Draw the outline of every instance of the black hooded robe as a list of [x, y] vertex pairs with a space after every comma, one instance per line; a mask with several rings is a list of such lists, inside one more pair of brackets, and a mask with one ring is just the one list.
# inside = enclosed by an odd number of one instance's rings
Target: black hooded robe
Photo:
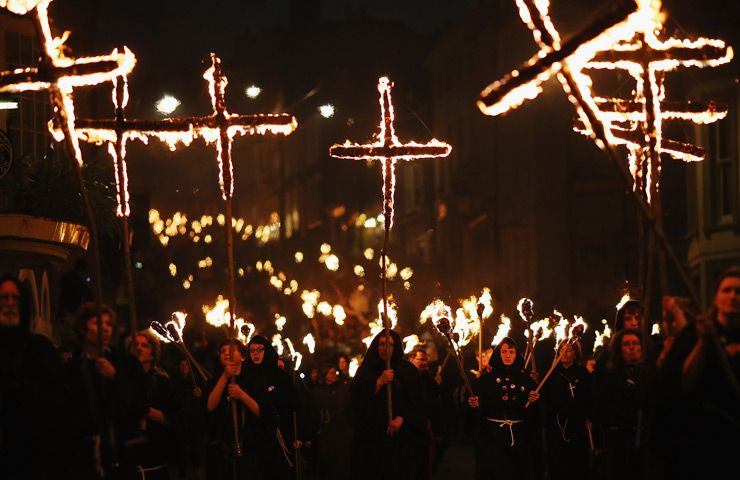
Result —
[[579, 480], [587, 478], [588, 470], [588, 457], [589, 441], [585, 422], [591, 418], [591, 375], [582, 365], [574, 364], [566, 368], [559, 362], [543, 387], [542, 394], [544, 404], [546, 408], [547, 426], [547, 444], [551, 479], [556, 480]]
[[244, 374], [250, 390], [256, 392], [260, 409], [260, 421], [251, 424], [245, 433], [246, 437], [255, 438], [248, 445], [256, 454], [256, 462], [266, 479], [293, 479], [295, 456], [293, 445], [295, 439], [293, 421], [293, 413], [299, 411], [299, 395], [290, 375], [278, 366], [278, 353], [267, 338], [257, 335], [250, 340], [249, 347], [256, 344], [263, 345], [265, 349], [263, 360], [259, 365], [253, 363], [250, 356], [246, 357]]
[[62, 365], [52, 345], [44, 336], [29, 333], [24, 326], [16, 328], [0, 328], [0, 478], [52, 479], [56, 477], [58, 469], [64, 465], [62, 447], [67, 442], [63, 432], [64, 404], [67, 398], [67, 392], [63, 384]]
[[379, 333], [373, 340], [350, 386], [351, 414], [354, 426], [354, 435], [351, 451], [351, 479], [410, 479], [420, 463], [424, 462], [424, 448], [426, 433], [426, 422], [421, 395], [421, 387], [418, 371], [414, 365], [402, 358], [402, 346], [401, 337], [394, 331], [390, 331], [394, 346], [391, 361], [391, 368], [394, 372], [394, 379], [391, 384], [393, 417], [403, 417], [403, 423], [399, 431], [393, 437], [387, 434], [388, 421], [387, 404], [387, 385], [375, 392], [376, 382], [386, 367], [386, 362], [379, 356], [378, 347], [379, 340], [386, 332]]
[[534, 382], [524, 368], [524, 360], [518, 350], [514, 363], [510, 366], [504, 366], [500, 356], [500, 343], [495, 349], [489, 361], [492, 370], [478, 378], [472, 386], [475, 395], [479, 397], [479, 407], [476, 413], [477, 426], [475, 478], [480, 480], [495, 478], [520, 479], [528, 480], [533, 478], [534, 473], [532, 440], [535, 434], [533, 425], [536, 409], [531, 406], [525, 409], [530, 392], [536, 388]]

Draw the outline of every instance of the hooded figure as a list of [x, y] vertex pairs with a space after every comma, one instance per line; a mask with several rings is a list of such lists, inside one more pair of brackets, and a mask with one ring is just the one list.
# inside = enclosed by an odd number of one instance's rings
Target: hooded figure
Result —
[[[244, 361], [248, 354], [244, 345], [234, 339], [225, 339], [219, 346], [219, 359], [222, 366], [222, 372], [207, 383], [205, 390], [206, 405], [208, 413], [208, 444], [206, 456], [206, 471], [208, 479], [236, 478], [241, 479], [261, 479], [265, 477], [260, 461], [261, 453], [260, 449], [268, 436], [261, 420], [262, 406], [267, 402], [248, 384]], [[234, 423], [232, 401], [236, 411], [236, 425], [239, 436], [239, 445], [243, 455], [235, 456]]]
[[[654, 335], [645, 330], [646, 326], [645, 324], [648, 320], [645, 316], [645, 312], [640, 300], [633, 298], [624, 303], [616, 312], [614, 322], [613, 335], [625, 329], [639, 331], [643, 336], [649, 335], [643, 342], [644, 361], [650, 365], [655, 365], [658, 356], [662, 349], [662, 339], [660, 335]], [[595, 371], [599, 374], [603, 374], [608, 367], [609, 360], [611, 353], [609, 349], [605, 349], [598, 355], [595, 365]]]
[[604, 460], [600, 466], [597, 475], [605, 472], [614, 479], [642, 478], [645, 466], [646, 454], [644, 447], [646, 440], [649, 436], [653, 417], [656, 381], [654, 368], [644, 362], [643, 338], [639, 330], [624, 329], [617, 332], [611, 340], [609, 348], [609, 358], [605, 370], [594, 377], [593, 392], [593, 408], [594, 422], [603, 433], [605, 451]]
[[[375, 336], [350, 386], [351, 414], [354, 426], [354, 436], [352, 452], [352, 479], [388, 479], [413, 478], [413, 473], [422, 461], [426, 424], [423, 412], [419, 374], [415, 366], [403, 358], [401, 337], [391, 329], [391, 366], [390, 371], [386, 370], [386, 335], [384, 331]], [[391, 388], [392, 423], [388, 419], [387, 388]]]
[[524, 360], [514, 340], [506, 336], [495, 349], [489, 360], [490, 372], [481, 376], [473, 383], [472, 388], [475, 395], [469, 402], [476, 410], [477, 429], [476, 462], [476, 479], [485, 479], [497, 477], [508, 478], [529, 479], [533, 478], [533, 455], [531, 442], [533, 430], [533, 418], [534, 408], [526, 408], [526, 404], [533, 396], [534, 382], [524, 368]]
[[[639, 300], [635, 299], [630, 299], [621, 306], [615, 315], [615, 321], [613, 330], [616, 332], [625, 328], [636, 329], [640, 329], [642, 325], [643, 315], [644, 312]], [[628, 325], [624, 325], [626, 321]]]
[[62, 382], [63, 372], [61, 361], [51, 343], [44, 337], [30, 332], [30, 297], [26, 288], [13, 276], [2, 276], [0, 280], [0, 478], [55, 478], [58, 473], [61, 442], [61, 409], [65, 396]]
[[581, 348], [578, 342], [572, 343], [564, 341], [558, 347], [561, 358], [548, 380], [543, 386], [543, 404], [545, 408], [547, 441], [550, 475], [553, 480], [567, 479], [576, 480], [588, 478], [588, 431], [585, 423], [591, 419], [591, 402], [592, 398], [591, 376], [587, 369], [580, 364]]
[[244, 366], [245, 379], [250, 390], [254, 392], [260, 406], [260, 422], [251, 426], [255, 433], [251, 433], [249, 427], [246, 432], [247, 436], [253, 436], [252, 444], [259, 453], [259, 460], [268, 478], [292, 478], [294, 454], [293, 444], [294, 440], [293, 415], [299, 408], [298, 393], [293, 384], [291, 376], [278, 366], [279, 356], [269, 340], [261, 335], [255, 335], [248, 344], [248, 353]]

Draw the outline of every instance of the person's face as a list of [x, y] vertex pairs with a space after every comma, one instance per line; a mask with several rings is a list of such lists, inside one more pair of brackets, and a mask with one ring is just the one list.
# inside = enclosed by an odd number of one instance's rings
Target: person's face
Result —
[[143, 365], [151, 364], [154, 360], [153, 355], [153, 350], [148, 338], [140, 335], [136, 337], [136, 341], [135, 345], [137, 358]]
[[257, 343], [252, 343], [249, 347], [249, 354], [252, 361], [255, 365], [259, 365], [263, 362], [265, 354], [265, 346], [261, 344]]
[[720, 321], [724, 321], [729, 316], [736, 316], [740, 315], [740, 278], [736, 277], [726, 277], [719, 285], [714, 301]]
[[516, 348], [512, 346], [505, 344], [501, 345], [500, 353], [502, 362], [505, 366], [509, 366], [513, 364], [515, 360], [516, 356]]
[[317, 368], [312, 368], [309, 375], [310, 379], [313, 383], [317, 383], [319, 378], [319, 372]]
[[561, 362], [563, 366], [567, 368], [573, 365], [575, 358], [575, 353], [573, 347], [568, 343], [564, 343], [561, 349]]
[[638, 311], [634, 310], [626, 310], [623, 317], [624, 321], [623, 324], [623, 328], [628, 329], [639, 329], [640, 315]]
[[[227, 344], [221, 347], [219, 353], [219, 357], [222, 367], [228, 365], [230, 361], [230, 356], [232, 353], [232, 349], [231, 345]], [[241, 363], [244, 359], [238, 347], [234, 346], [233, 349], [233, 363]]]
[[642, 357], [641, 344], [640, 339], [637, 335], [631, 334], [627, 334], [622, 337], [621, 344], [621, 351], [624, 361], [629, 364], [638, 363], [641, 361]]
[[[89, 345], [98, 345], [98, 324], [97, 317], [92, 317], [87, 320], [85, 338], [85, 342]], [[109, 345], [112, 337], [113, 329], [110, 315], [106, 313], [102, 313], [102, 336], [104, 345]]]
[[7, 327], [17, 327], [20, 323], [20, 291], [13, 281], [5, 281], [0, 286], [0, 326]]
[[339, 370], [343, 372], [347, 372], [349, 368], [348, 360], [344, 357], [340, 357], [338, 362], [338, 366]]
[[418, 370], [422, 372], [425, 372], [429, 371], [428, 361], [428, 357], [426, 352], [421, 351], [417, 351], [415, 357], [410, 362], [415, 365]]
[[386, 360], [387, 356], [393, 356], [393, 351], [394, 341], [392, 337], [390, 339], [389, 348], [386, 348], [386, 336], [381, 336], [379, 340], [378, 348], [378, 352], [381, 359]]
[[336, 369], [332, 368], [331, 368], [329, 369], [328, 369], [325, 376], [325, 380], [327, 385], [330, 385], [336, 382], [338, 378], [338, 373]]

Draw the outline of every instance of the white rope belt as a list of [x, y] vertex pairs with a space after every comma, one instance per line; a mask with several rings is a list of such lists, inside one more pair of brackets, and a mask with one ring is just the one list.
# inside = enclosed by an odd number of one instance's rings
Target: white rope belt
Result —
[[523, 420], [493, 419], [495, 418], [486, 417], [487, 421], [499, 424], [499, 428], [506, 426], [508, 426], [511, 438], [511, 442], [510, 446], [514, 446], [515, 444], [514, 436], [513, 431], [513, 425], [523, 422]]

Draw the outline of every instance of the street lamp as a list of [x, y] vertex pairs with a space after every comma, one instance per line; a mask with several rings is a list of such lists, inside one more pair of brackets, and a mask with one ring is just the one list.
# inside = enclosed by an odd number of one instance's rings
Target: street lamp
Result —
[[163, 114], [168, 115], [175, 111], [175, 110], [181, 103], [178, 99], [170, 95], [165, 95], [160, 100], [156, 102], [155, 106], [158, 111]]
[[330, 118], [334, 116], [335, 110], [334, 106], [331, 104], [324, 104], [319, 107], [319, 111], [321, 115], [325, 118]]
[[261, 91], [261, 88], [257, 86], [253, 85], [251, 85], [245, 89], [245, 93], [248, 98], [253, 99], [260, 95]]

